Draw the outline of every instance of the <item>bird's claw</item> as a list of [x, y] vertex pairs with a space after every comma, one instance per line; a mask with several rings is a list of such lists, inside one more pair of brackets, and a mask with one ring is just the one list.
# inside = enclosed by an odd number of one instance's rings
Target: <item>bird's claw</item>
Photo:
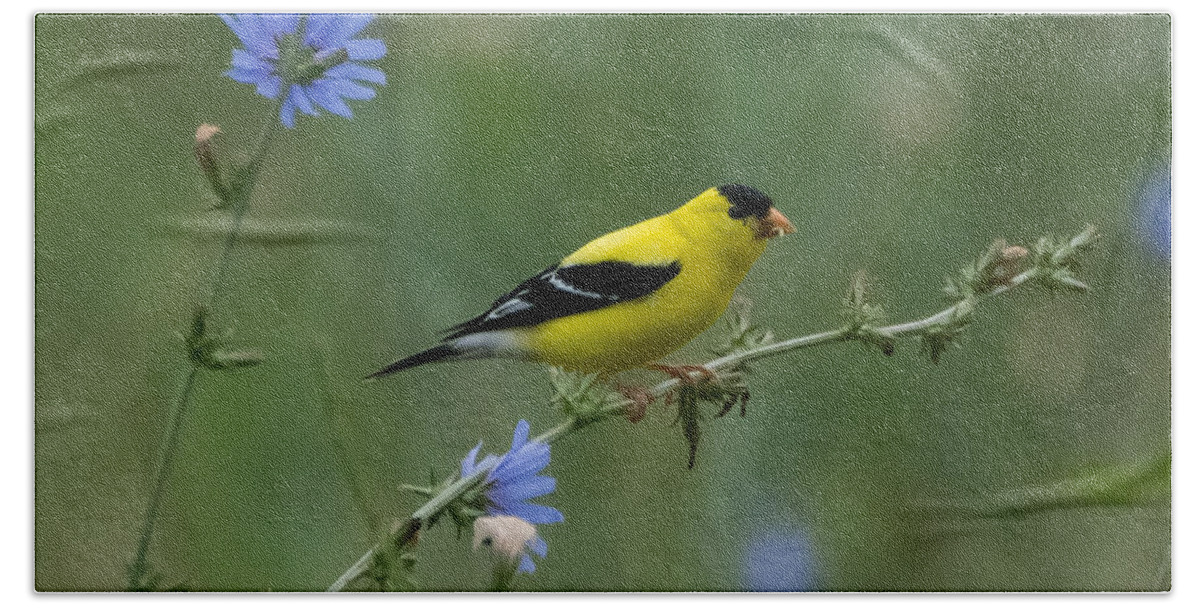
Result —
[[646, 388], [633, 386], [619, 386], [617, 388], [618, 392], [631, 402], [625, 408], [623, 413], [628, 420], [632, 423], [636, 423], [643, 419], [647, 412], [649, 406], [655, 399], [654, 395], [649, 392]]
[[[651, 370], [663, 373], [678, 381], [682, 385], [695, 386], [703, 382], [715, 382], [717, 378], [716, 374], [710, 369], [702, 365], [685, 365], [673, 366], [661, 364], [650, 364], [645, 367]], [[674, 404], [676, 390], [671, 390], [664, 395], [664, 406], [669, 407]], [[700, 374], [700, 379], [696, 378], [693, 374]]]
[[[735, 404], [739, 405], [739, 413], [741, 417], [745, 417], [748, 403], [750, 399], [750, 392], [743, 386], [731, 387], [721, 382], [716, 372], [703, 365], [687, 365], [671, 366], [659, 364], [647, 365], [649, 369], [661, 372], [677, 380], [680, 384], [695, 387], [706, 384], [716, 388], [724, 396], [720, 397], [701, 397], [715, 401], [720, 400], [721, 408], [717, 413], [717, 417], [722, 417], [729, 413]], [[667, 392], [664, 398], [664, 404], [669, 407], [674, 403], [676, 391]]]
[[735, 404], [739, 405], [740, 416], [745, 417], [750, 394], [743, 381], [742, 372], [735, 372], [719, 376], [714, 370], [702, 365], [692, 365], [670, 366], [652, 363], [648, 368], [669, 375], [678, 383], [664, 394], [664, 402], [669, 407], [677, 401], [678, 409], [675, 421], [680, 424], [689, 449], [688, 468], [694, 468], [699, 443], [702, 416], [699, 408], [701, 401], [721, 405], [716, 417], [723, 417], [730, 412]]
[[[714, 382], [718, 379], [716, 373], [704, 365], [686, 365], [672, 366], [660, 364], [651, 364], [646, 367], [652, 370], [661, 372], [676, 379], [681, 383], [690, 384], [697, 384], [701, 382]], [[699, 380], [695, 378], [694, 374], [700, 374], [701, 378]]]

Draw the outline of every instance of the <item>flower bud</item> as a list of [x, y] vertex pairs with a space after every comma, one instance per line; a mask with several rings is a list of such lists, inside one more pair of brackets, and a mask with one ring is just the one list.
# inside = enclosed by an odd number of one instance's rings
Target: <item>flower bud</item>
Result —
[[194, 152], [198, 164], [216, 193], [224, 204], [226, 196], [226, 190], [221, 179], [220, 171], [216, 156], [215, 138], [221, 131], [218, 126], [205, 123], [199, 126], [196, 130]]
[[1027, 248], [1017, 245], [1012, 245], [1003, 249], [998, 259], [994, 268], [994, 276], [1006, 283], [1015, 277], [1019, 272], [1021, 262], [1028, 256], [1029, 252]]
[[537, 539], [536, 527], [523, 519], [512, 516], [500, 515], [502, 516], [482, 516], [475, 519], [473, 549], [477, 550], [482, 546], [488, 547], [493, 553], [510, 561], [515, 561], [523, 555], [527, 547]]
[[998, 287], [1006, 285], [1020, 273], [1022, 262], [1027, 258], [1029, 253], [1028, 249], [1018, 245], [1006, 245], [1002, 239], [995, 242], [992, 249], [987, 256], [987, 261], [979, 276], [981, 280], [984, 293]]

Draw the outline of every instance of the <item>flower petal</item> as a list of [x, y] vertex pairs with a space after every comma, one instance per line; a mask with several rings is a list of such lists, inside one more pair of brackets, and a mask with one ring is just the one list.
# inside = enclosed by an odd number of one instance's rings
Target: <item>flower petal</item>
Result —
[[488, 496], [498, 502], [502, 501], [509, 502], [524, 501], [554, 492], [556, 481], [553, 477], [543, 476], [534, 476], [528, 478], [520, 479], [510, 483], [494, 485], [488, 492]]
[[347, 99], [362, 100], [368, 100], [374, 98], [376, 91], [369, 87], [354, 82], [349, 80], [332, 78], [323, 78], [314, 81], [313, 85], [319, 85], [328, 88], [333, 91], [339, 96]]
[[517, 571], [518, 573], [533, 573], [537, 568], [531, 558], [527, 554], [522, 554]]
[[294, 83], [290, 88], [289, 97], [300, 111], [311, 116], [318, 116], [319, 114], [306, 93], [304, 88]]
[[243, 45], [247, 47], [257, 42], [260, 37], [256, 26], [242, 16], [231, 14], [220, 14], [219, 16], [224, 22], [235, 34]]
[[237, 68], [233, 68], [223, 74], [238, 82], [246, 84], [258, 84], [266, 77], [259, 72], [249, 71]]
[[500, 479], [508, 481], [537, 473], [549, 463], [550, 458], [549, 445], [542, 443], [527, 443], [529, 424], [524, 420], [520, 420], [514, 432], [512, 449], [504, 455], [502, 460], [487, 477], [486, 481], [490, 482]]
[[352, 118], [352, 111], [340, 96], [340, 92], [332, 86], [328, 80], [323, 81], [319, 80], [312, 83], [307, 89], [308, 93], [314, 102], [334, 114], [348, 118]]
[[518, 450], [527, 443], [530, 427], [529, 423], [526, 420], [520, 419], [514, 431], [513, 439], [511, 447], [511, 451], [516, 451]]
[[461, 462], [461, 466], [460, 473], [461, 477], [469, 477], [475, 470], [475, 465], [477, 456], [482, 446], [482, 441], [480, 441], [467, 455]]
[[290, 94], [280, 108], [279, 117], [282, 124], [289, 129], [294, 128], [295, 122], [294, 116], [295, 110], [295, 105], [292, 97]]
[[239, 14], [237, 15], [221, 15], [221, 17], [239, 39], [247, 51], [261, 58], [268, 59], [278, 59], [278, 52], [274, 37], [270, 32], [264, 29], [258, 14]]
[[232, 14], [222, 13], [217, 16], [241, 39], [244, 24], [239, 19], [236, 15]]
[[295, 33], [298, 29], [300, 18], [300, 14], [290, 13], [265, 13], [258, 15], [262, 29], [269, 34], [272, 40], [276, 39], [282, 35]]
[[536, 474], [546, 467], [550, 461], [550, 450], [548, 445], [538, 443], [536, 444], [528, 444], [521, 450], [514, 452], [510, 452], [504, 456], [503, 460], [489, 475], [489, 480], [504, 479], [509, 482], [524, 477]]
[[345, 46], [348, 55], [351, 60], [376, 60], [385, 56], [386, 52], [386, 46], [382, 40], [378, 39], [359, 39], [348, 41]]
[[319, 33], [311, 37], [312, 46], [322, 50], [332, 48], [343, 48], [351, 38], [356, 35], [374, 19], [374, 14], [335, 14], [328, 24]]
[[233, 49], [231, 64], [234, 68], [250, 71], [259, 71], [265, 74], [270, 73], [273, 69], [272, 63], [257, 56], [243, 49]]
[[326, 71], [325, 76], [328, 77], [369, 82], [381, 85], [386, 85], [386, 75], [382, 70], [375, 68], [351, 62], [346, 62], [333, 67]]
[[260, 80], [256, 90], [258, 94], [271, 99], [277, 99], [280, 94], [282, 86], [282, 78], [276, 75], [272, 74]]
[[529, 500], [555, 492], [556, 478], [537, 474], [550, 463], [550, 445], [540, 442], [529, 442], [529, 423], [520, 419], [514, 430], [512, 449], [498, 458], [484, 480], [487, 514], [494, 516], [505, 515], [520, 518], [531, 524], [542, 524], [557, 523], [564, 520], [562, 513], [555, 508], [529, 503]]
[[306, 21], [306, 26], [304, 36], [304, 44], [312, 48], [322, 47], [319, 41], [323, 40], [330, 30], [336, 23], [341, 15], [327, 13], [311, 14]]
[[557, 523], [564, 521], [564, 517], [562, 513], [556, 509], [548, 506], [526, 503], [517, 505], [509, 511], [501, 514], [511, 515], [525, 520], [534, 525], [539, 525]]
[[547, 554], [548, 547], [546, 542], [539, 536], [536, 536], [527, 542], [527, 547], [534, 553], [540, 557], [545, 558]]

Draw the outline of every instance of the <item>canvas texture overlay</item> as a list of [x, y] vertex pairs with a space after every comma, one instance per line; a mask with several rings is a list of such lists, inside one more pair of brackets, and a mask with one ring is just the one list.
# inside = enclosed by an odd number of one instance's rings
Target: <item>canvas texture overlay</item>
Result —
[[1168, 15], [732, 14], [683, 15], [42, 14], [35, 17], [35, 588], [44, 591], [1162, 591], [1171, 588], [1171, 20]]

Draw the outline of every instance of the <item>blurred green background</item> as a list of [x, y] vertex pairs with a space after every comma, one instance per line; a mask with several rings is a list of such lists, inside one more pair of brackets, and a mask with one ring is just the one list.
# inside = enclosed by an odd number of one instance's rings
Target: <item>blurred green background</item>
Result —
[[[1162, 590], [1170, 587], [1170, 281], [1168, 197], [1171, 136], [1170, 19], [1167, 15], [974, 16], [894, 15], [404, 15], [380, 17], [364, 34], [386, 41], [388, 84], [350, 120], [302, 117], [273, 144], [212, 319], [238, 343], [268, 353], [259, 368], [200, 374], [150, 557], [163, 585], [205, 590], [313, 590], [325, 588], [420, 499], [396, 487], [451, 473], [475, 442], [502, 453], [520, 417], [538, 432], [555, 423], [545, 369], [524, 362], [488, 361], [425, 367], [373, 384], [359, 379], [380, 365], [434, 343], [440, 330], [477, 313], [512, 285], [601, 233], [668, 211], [710, 186], [736, 181], [760, 187], [799, 226], [798, 234], [774, 242], [741, 288], [757, 322], [784, 338], [833, 328], [851, 275], [864, 269], [892, 321], [912, 320], [942, 308], [941, 281], [998, 237], [1029, 245], [1041, 234], [1072, 235], [1091, 222], [1104, 237], [1078, 274], [1094, 288], [1087, 294], [1024, 289], [986, 303], [959, 347], [934, 366], [911, 340], [889, 358], [857, 345], [837, 345], [774, 357], [755, 366], [749, 416], [706, 423], [696, 470], [687, 471], [685, 443], [661, 405], [636, 427], [623, 421], [594, 426], [555, 445], [551, 467], [559, 489], [546, 499], [567, 521], [540, 529], [551, 550], [522, 590], [737, 590], [757, 587], [773, 571], [785, 586], [837, 590]], [[220, 154], [246, 154], [271, 113], [271, 102], [222, 75], [238, 40], [216, 16], [39, 16], [36, 20], [36, 372], [36, 588], [46, 590], [122, 589], [135, 550], [172, 406], [188, 367], [179, 337], [212, 278], [223, 217], [191, 155], [193, 132], [201, 122], [221, 125]], [[491, 574], [449, 524], [423, 534], [417, 575], [427, 589], [483, 589]], [[669, 360], [699, 363], [719, 336], [710, 332]]]

